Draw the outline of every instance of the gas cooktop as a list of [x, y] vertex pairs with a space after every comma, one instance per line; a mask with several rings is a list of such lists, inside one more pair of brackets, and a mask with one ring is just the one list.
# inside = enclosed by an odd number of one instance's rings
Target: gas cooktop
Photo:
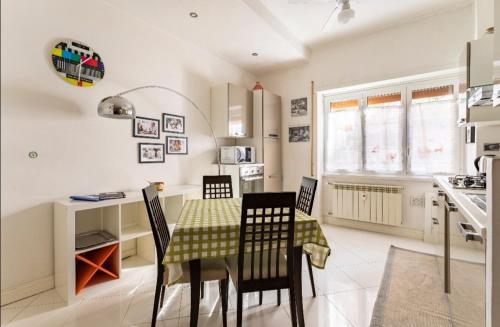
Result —
[[450, 177], [449, 176], [449, 181], [455, 189], [485, 189], [486, 187], [486, 177], [482, 175], [472, 176], [474, 175], [458, 175]]

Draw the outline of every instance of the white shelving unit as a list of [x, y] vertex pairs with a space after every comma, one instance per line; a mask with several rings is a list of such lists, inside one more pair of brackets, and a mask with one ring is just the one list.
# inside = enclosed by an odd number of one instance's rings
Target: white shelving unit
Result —
[[[88, 253], [118, 243], [118, 251], [109, 259], [110, 263], [105, 267], [112, 268], [121, 275], [122, 269], [126, 269], [156, 264], [156, 257], [154, 241], [142, 193], [143, 192], [126, 192], [126, 198], [96, 202], [74, 201], [67, 198], [54, 202], [55, 289], [68, 304], [74, 303], [79, 297], [76, 293], [77, 272], [76, 256], [90, 254]], [[180, 185], [176, 186], [169, 186], [164, 192], [158, 193], [168, 224], [175, 223], [186, 199], [201, 198], [201, 187], [194, 185]], [[96, 230], [106, 231], [114, 236], [117, 240], [76, 251], [75, 246], [75, 235]], [[96, 282], [106, 282], [102, 278]]]

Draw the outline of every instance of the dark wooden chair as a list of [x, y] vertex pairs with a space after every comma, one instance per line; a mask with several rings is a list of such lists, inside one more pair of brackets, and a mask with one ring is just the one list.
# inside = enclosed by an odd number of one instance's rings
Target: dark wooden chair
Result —
[[242, 326], [242, 297], [243, 293], [272, 290], [290, 289], [290, 310], [293, 326], [297, 326], [293, 264], [295, 211], [295, 192], [285, 192], [283, 193], [249, 193], [243, 195], [238, 256], [226, 258], [227, 268], [237, 292], [237, 327]]
[[[300, 210], [308, 215], [311, 215], [314, 202], [317, 185], [317, 180], [312, 178], [306, 177], [302, 177], [302, 180], [296, 204], [296, 209]], [[313, 297], [316, 297], [316, 293], [312, 268], [311, 258], [310, 255], [305, 252], [307, 262]], [[281, 303], [281, 298], [280, 289], [277, 292], [277, 304], [280, 305]], [[260, 305], [262, 302], [262, 293], [259, 294], [260, 300]]]
[[233, 197], [232, 180], [230, 175], [220, 175], [218, 176], [203, 176], [203, 199], [231, 198]]
[[[302, 181], [300, 187], [299, 194], [297, 200], [297, 204], [296, 208], [308, 215], [311, 215], [313, 207], [317, 185], [317, 180], [312, 178], [306, 177], [302, 177]], [[305, 253], [307, 261], [310, 279], [313, 295], [313, 297], [316, 297], [316, 293], [312, 269], [311, 258], [309, 254]]]
[[[162, 308], [164, 300], [165, 288], [164, 281], [168, 281], [168, 271], [165, 271], [163, 261], [170, 239], [170, 233], [155, 187], [152, 185], [142, 190], [156, 247], [157, 259], [157, 278], [153, 311], [152, 322], [151, 326], [155, 327], [158, 310], [158, 306]], [[228, 283], [229, 276], [223, 259], [207, 259], [200, 262], [200, 282], [216, 280], [219, 281], [219, 291], [221, 299], [223, 315], [223, 326], [227, 327]], [[191, 306], [191, 326], [197, 326], [199, 300], [199, 296], [194, 297], [192, 291]], [[183, 263], [182, 268], [183, 274], [180, 283], [190, 283], [190, 267], [189, 263]]]

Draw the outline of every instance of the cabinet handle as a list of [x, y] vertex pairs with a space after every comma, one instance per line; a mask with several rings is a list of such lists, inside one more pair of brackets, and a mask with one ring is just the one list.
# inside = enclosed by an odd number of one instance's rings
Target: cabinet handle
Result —
[[468, 223], [458, 222], [458, 228], [461, 233], [464, 237], [466, 241], [466, 242], [471, 241], [477, 241], [481, 243], [483, 243], [483, 238], [480, 234], [476, 232], [472, 225]]
[[433, 184], [433, 188], [437, 188], [440, 186], [438, 184], [434, 183]]
[[439, 203], [435, 200], [432, 201], [433, 206], [438, 207], [439, 205]]
[[439, 189], [437, 193], [439, 197], [445, 196], [445, 192], [440, 190]]
[[235, 132], [234, 135], [237, 136], [247, 136], [247, 133], [245, 133]]
[[449, 212], [454, 212], [458, 211], [458, 209], [455, 205], [455, 204], [451, 202], [446, 202], [445, 200], [445, 204], [446, 208]]
[[433, 225], [439, 225], [439, 220], [436, 218], [432, 217], [432, 221]]
[[277, 134], [268, 134], [268, 137], [273, 138], [279, 138], [279, 135]]

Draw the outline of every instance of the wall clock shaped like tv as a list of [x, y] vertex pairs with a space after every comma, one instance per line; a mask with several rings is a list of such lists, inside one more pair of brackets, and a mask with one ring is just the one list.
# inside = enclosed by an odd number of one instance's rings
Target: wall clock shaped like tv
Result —
[[104, 65], [99, 54], [94, 51], [88, 46], [79, 42], [69, 40], [64, 40], [56, 44], [52, 50], [52, 59], [53, 65], [59, 75], [67, 82], [73, 85], [83, 87], [89, 87], [94, 85], [104, 77]]

